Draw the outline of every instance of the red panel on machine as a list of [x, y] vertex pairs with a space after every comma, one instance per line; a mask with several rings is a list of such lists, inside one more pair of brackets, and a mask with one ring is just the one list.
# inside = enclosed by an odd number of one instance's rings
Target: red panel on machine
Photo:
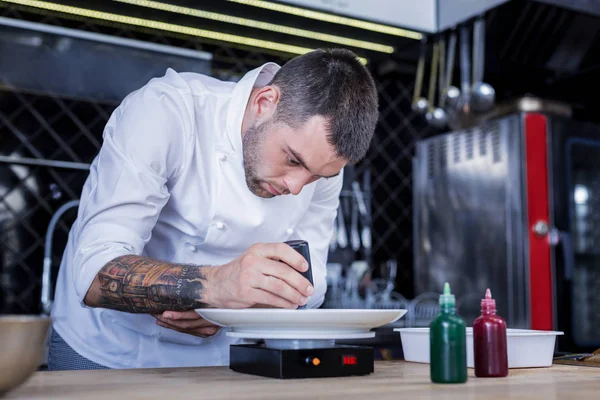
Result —
[[552, 311], [552, 280], [550, 252], [550, 244], [547, 236], [539, 236], [535, 234], [533, 228], [537, 222], [543, 221], [549, 224], [549, 198], [548, 175], [547, 119], [544, 115], [531, 113], [525, 116], [526, 166], [529, 245], [530, 303], [531, 329], [542, 330], [553, 330]]

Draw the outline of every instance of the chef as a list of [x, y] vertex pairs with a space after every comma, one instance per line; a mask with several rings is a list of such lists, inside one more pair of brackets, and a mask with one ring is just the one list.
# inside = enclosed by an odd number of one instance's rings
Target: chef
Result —
[[[342, 183], [342, 168], [363, 158], [371, 141], [378, 115], [377, 93], [371, 75], [350, 50], [315, 50], [291, 60], [281, 67], [269, 62], [249, 72], [237, 84], [194, 73], [179, 73], [169, 69], [126, 97], [110, 117], [103, 134], [103, 145], [93, 162], [82, 192], [77, 218], [71, 229], [58, 276], [52, 313], [54, 320], [48, 359], [49, 370], [228, 365], [230, 344], [238, 343], [193, 310], [206, 307], [221, 308], [272, 307], [294, 309], [303, 304], [312, 309], [322, 305], [326, 288], [326, 259]], [[306, 260], [283, 241], [305, 239], [310, 245], [314, 286], [299, 273], [307, 268]]]

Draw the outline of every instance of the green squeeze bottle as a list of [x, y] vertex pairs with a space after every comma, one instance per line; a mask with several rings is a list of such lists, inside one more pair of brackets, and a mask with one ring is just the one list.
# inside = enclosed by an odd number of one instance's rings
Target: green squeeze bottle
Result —
[[466, 341], [466, 329], [464, 320], [456, 314], [455, 305], [455, 296], [451, 294], [449, 284], [446, 282], [444, 286], [444, 291], [439, 300], [441, 310], [437, 317], [430, 323], [430, 369], [431, 381], [435, 383], [463, 383], [467, 381]]

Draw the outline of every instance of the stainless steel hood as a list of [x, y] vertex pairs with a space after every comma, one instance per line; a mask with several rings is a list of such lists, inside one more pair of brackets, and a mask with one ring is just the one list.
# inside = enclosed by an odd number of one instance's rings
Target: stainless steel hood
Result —
[[366, 20], [415, 30], [425, 33], [435, 33], [449, 28], [508, 1], [506, 0], [371, 0], [279, 0], [284, 3], [288, 3], [298, 6]]

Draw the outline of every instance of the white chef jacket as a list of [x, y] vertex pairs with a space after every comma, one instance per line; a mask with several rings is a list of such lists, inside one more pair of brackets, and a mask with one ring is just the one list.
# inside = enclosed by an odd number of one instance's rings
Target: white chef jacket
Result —
[[85, 306], [83, 300], [90, 285], [101, 268], [113, 258], [127, 254], [135, 254], [177, 263], [191, 263], [201, 265], [221, 265], [234, 259], [256, 242], [279, 242], [301, 238], [309, 242], [315, 289], [315, 294], [309, 298], [308, 308], [322, 305], [326, 288], [326, 259], [342, 183], [342, 175], [329, 179], [320, 179], [304, 187], [299, 196], [288, 195], [267, 199], [254, 196], [247, 187], [243, 168], [241, 126], [246, 106], [253, 86], [266, 86], [279, 68], [277, 64], [267, 63], [245, 75], [237, 84], [194, 73], [177, 73], [169, 68], [163, 77], [155, 78], [143, 87], [127, 96], [111, 116], [104, 130], [102, 148], [92, 163], [89, 176], [83, 188], [77, 218], [71, 229], [58, 276], [52, 315], [55, 319], [54, 328], [75, 351], [92, 361], [111, 368], [126, 368], [229, 365], [229, 345], [240, 341], [226, 336], [223, 329], [213, 337], [202, 338], [159, 327], [151, 315], [135, 314]]

